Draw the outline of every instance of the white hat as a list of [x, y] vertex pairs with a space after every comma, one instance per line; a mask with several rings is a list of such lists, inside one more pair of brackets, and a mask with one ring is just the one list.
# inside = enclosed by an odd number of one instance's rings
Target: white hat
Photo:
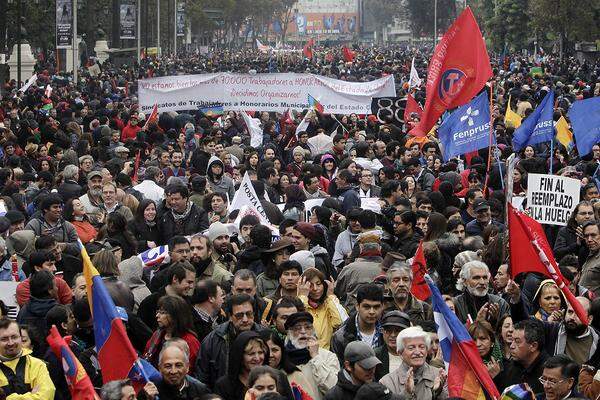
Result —
[[313, 253], [307, 250], [301, 250], [292, 254], [288, 260], [297, 261], [302, 267], [303, 272], [310, 268], [315, 268], [315, 257]]

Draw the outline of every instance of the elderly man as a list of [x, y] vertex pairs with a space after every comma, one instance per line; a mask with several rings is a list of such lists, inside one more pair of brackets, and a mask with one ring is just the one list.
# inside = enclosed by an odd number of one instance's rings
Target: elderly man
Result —
[[99, 171], [90, 171], [87, 176], [87, 182], [88, 188], [87, 193], [78, 198], [84, 207], [87, 215], [93, 225], [97, 227], [101, 225], [100, 221], [104, 213], [101, 207], [102, 203], [102, 173]]
[[[128, 378], [123, 380], [115, 380], [108, 382], [102, 386], [100, 394], [102, 400], [133, 400], [137, 399], [135, 390], [132, 383]], [[150, 400], [155, 399], [158, 392], [154, 383], [150, 382], [143, 388], [144, 394], [140, 394], [140, 399], [143, 398]]]
[[540, 378], [543, 388], [543, 394], [537, 398], [541, 400], [557, 400], [581, 398], [585, 398], [585, 396], [577, 391], [576, 385], [579, 374], [579, 366], [571, 359], [563, 353], [549, 358], [545, 361], [543, 372]]
[[63, 171], [63, 182], [58, 188], [58, 192], [61, 197], [65, 203], [74, 198], [78, 198], [81, 194], [81, 187], [78, 182], [79, 176], [79, 168], [75, 165], [70, 164], [66, 166]]
[[600, 225], [596, 222], [589, 221], [583, 224], [583, 236], [589, 250], [589, 254], [583, 266], [579, 285], [580, 285], [593, 292], [596, 296], [600, 295]]
[[416, 298], [412, 295], [411, 290], [413, 279], [413, 275], [412, 268], [405, 261], [395, 261], [387, 272], [387, 278], [389, 293], [392, 299], [386, 306], [386, 311], [398, 310], [407, 314], [413, 324], [417, 325], [421, 321], [427, 320], [428, 321], [433, 319], [431, 305]]
[[335, 354], [329, 351], [319, 347], [313, 324], [313, 318], [311, 314], [307, 312], [298, 312], [289, 316], [284, 324], [287, 331], [286, 348], [291, 361], [300, 369], [310, 387], [304, 388], [314, 400], [321, 400], [329, 390], [335, 386], [337, 381], [337, 375], [340, 369], [339, 363]]
[[427, 354], [431, 345], [430, 336], [420, 327], [409, 327], [400, 332], [397, 338], [396, 349], [402, 360], [401, 364], [396, 370], [389, 373], [382, 378], [380, 382], [390, 389], [393, 393], [415, 399], [423, 400], [444, 399], [448, 398], [448, 391], [446, 383], [446, 374], [444, 370], [440, 368], [436, 368], [426, 363]]
[[486, 264], [480, 261], [471, 261], [464, 264], [460, 273], [460, 278], [464, 282], [465, 292], [454, 298], [455, 309], [457, 317], [464, 323], [476, 320], [479, 314], [485, 319], [489, 319], [493, 326], [498, 321], [502, 320], [505, 315], [510, 314], [511, 310], [509, 305], [505, 300], [498, 296], [489, 293], [490, 277], [490, 273]]
[[381, 324], [383, 332], [383, 344], [375, 349], [375, 354], [381, 362], [377, 367], [375, 372], [376, 376], [376, 380], [379, 380], [391, 371], [395, 371], [401, 364], [402, 360], [397, 350], [397, 337], [401, 331], [411, 326], [410, 318], [406, 313], [399, 311], [390, 311], [385, 313], [382, 319]]

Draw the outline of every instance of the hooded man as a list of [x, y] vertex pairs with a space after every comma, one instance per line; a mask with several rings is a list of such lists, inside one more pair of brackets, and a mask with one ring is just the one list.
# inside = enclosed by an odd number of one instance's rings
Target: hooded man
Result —
[[214, 192], [226, 193], [229, 197], [230, 201], [232, 200], [235, 194], [235, 188], [233, 180], [224, 174], [224, 164], [219, 158], [215, 156], [211, 156], [209, 160], [207, 169], [206, 173], [208, 182], [210, 189]]

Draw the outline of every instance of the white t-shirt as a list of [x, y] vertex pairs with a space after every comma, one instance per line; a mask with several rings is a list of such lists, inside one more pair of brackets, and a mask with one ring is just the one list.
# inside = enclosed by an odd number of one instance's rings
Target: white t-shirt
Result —
[[375, 336], [376, 331], [373, 331], [373, 333], [369, 335], [366, 334], [360, 331], [361, 341], [369, 345], [370, 346], [374, 345], [373, 344], [374, 334]]

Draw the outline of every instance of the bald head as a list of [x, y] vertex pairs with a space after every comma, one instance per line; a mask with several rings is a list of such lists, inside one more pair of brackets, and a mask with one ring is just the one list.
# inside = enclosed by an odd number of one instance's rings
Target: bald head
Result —
[[[575, 312], [570, 303], [567, 302], [567, 308], [564, 319], [564, 324], [567, 332], [575, 335], [579, 335], [583, 334], [587, 330], [587, 326], [583, 324], [580, 319]], [[594, 317], [590, 314], [591, 306], [591, 301], [585, 297], [577, 297], [576, 299], [581, 305], [587, 316], [590, 325]]]

